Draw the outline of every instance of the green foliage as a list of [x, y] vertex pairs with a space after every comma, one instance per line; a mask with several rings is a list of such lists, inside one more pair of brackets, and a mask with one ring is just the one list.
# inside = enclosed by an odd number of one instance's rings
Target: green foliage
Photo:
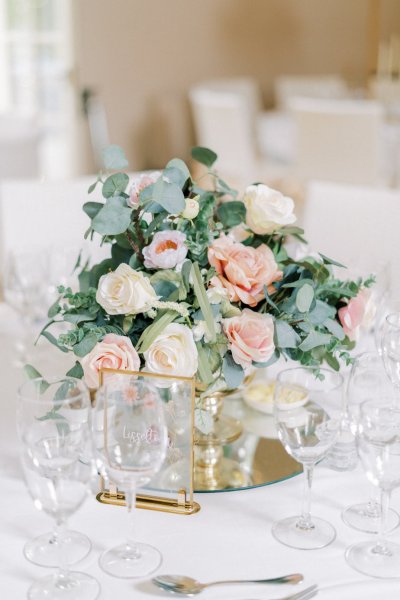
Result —
[[105, 181], [103, 185], [102, 191], [102, 195], [107, 199], [114, 196], [119, 196], [124, 193], [126, 189], [129, 182], [129, 177], [124, 173], [117, 173], [108, 177]]
[[229, 389], [234, 389], [239, 387], [242, 383], [245, 375], [242, 367], [234, 361], [232, 355], [228, 354], [223, 358], [223, 373], [226, 384]]
[[243, 202], [239, 201], [231, 201], [227, 202], [224, 202], [219, 205], [217, 209], [217, 216], [226, 228], [231, 228], [244, 222], [246, 217], [246, 208]]
[[102, 150], [102, 157], [105, 168], [109, 170], [122, 170], [128, 168], [128, 162], [123, 151], [119, 146], [115, 145], [111, 145]]
[[191, 151], [192, 158], [210, 168], [211, 168], [217, 159], [217, 154], [211, 150], [207, 148], [203, 147], [194, 147]]
[[105, 204], [92, 220], [92, 229], [97, 232], [103, 235], [115, 235], [124, 233], [128, 229], [131, 219], [132, 209], [127, 206], [125, 198], [117, 196], [118, 197], [109, 197]]

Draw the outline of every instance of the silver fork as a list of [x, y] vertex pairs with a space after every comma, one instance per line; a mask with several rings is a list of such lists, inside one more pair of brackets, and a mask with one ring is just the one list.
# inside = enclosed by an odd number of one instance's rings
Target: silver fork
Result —
[[[283, 597], [272, 599], [269, 600], [308, 600], [314, 597], [318, 592], [318, 587], [317, 585], [313, 585], [301, 591], [291, 595]], [[253, 600], [251, 599], [245, 599], [248, 600]]]

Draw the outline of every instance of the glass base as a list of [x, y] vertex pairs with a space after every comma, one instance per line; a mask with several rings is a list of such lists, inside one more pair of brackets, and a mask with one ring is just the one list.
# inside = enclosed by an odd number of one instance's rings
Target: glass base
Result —
[[55, 574], [43, 578], [37, 581], [28, 589], [28, 600], [95, 600], [99, 597], [100, 591], [100, 584], [92, 577], [86, 574], [78, 572], [71, 572], [66, 575]]
[[[57, 567], [59, 564], [59, 549], [61, 540], [59, 540], [53, 532], [40, 536], [26, 543], [23, 550], [24, 555], [26, 559], [36, 565], [44, 567]], [[84, 559], [89, 553], [92, 546], [88, 537], [81, 533], [69, 530], [62, 533], [62, 538], [63, 550], [66, 564], [72, 565]]]
[[[381, 513], [381, 506], [378, 504], [368, 502], [353, 505], [345, 509], [342, 513], [342, 520], [349, 526], [357, 530], [368, 533], [375, 534], [380, 531]], [[391, 509], [390, 508], [387, 515], [386, 528], [386, 533], [393, 531], [400, 524], [400, 518], [397, 512]]]
[[120, 578], [138, 578], [146, 576], [156, 571], [160, 566], [162, 562], [162, 555], [157, 549], [149, 545], [141, 543], [135, 543], [134, 547], [126, 544], [122, 544], [104, 552], [100, 557], [99, 562], [100, 567], [109, 575]]
[[302, 528], [300, 525], [301, 516], [290, 517], [276, 522], [272, 525], [272, 533], [276, 540], [283, 544], [294, 548], [308, 550], [323, 548], [331, 543], [336, 538], [336, 531], [330, 523], [322, 519], [312, 517], [313, 528]]
[[400, 545], [390, 542], [385, 542], [385, 548], [386, 552], [379, 552], [376, 540], [354, 544], [346, 550], [345, 556], [349, 565], [356, 570], [364, 574], [379, 578], [400, 579]]

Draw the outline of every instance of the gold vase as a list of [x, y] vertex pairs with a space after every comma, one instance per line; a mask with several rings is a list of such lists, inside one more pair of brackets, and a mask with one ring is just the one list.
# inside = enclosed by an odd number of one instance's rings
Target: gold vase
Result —
[[195, 428], [194, 461], [194, 491], [213, 491], [234, 488], [238, 488], [246, 486], [248, 482], [248, 476], [241, 468], [238, 462], [224, 456], [223, 446], [234, 442], [241, 436], [243, 429], [241, 422], [231, 417], [222, 414], [225, 399], [236, 394], [238, 390], [227, 390], [223, 391], [217, 391], [203, 397], [197, 397], [196, 406], [209, 414], [213, 421], [213, 427], [211, 433], [205, 434]]

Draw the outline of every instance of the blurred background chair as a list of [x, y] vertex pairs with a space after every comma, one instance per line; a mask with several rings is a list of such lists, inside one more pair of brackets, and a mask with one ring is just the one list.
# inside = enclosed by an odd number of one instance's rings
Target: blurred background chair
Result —
[[274, 84], [274, 94], [276, 107], [280, 110], [289, 110], [291, 101], [296, 97], [309, 98], [340, 99], [348, 97], [349, 93], [348, 87], [344, 79], [337, 75], [318, 75], [314, 76], [304, 75], [284, 75], [276, 77]]
[[[218, 155], [216, 166], [221, 175], [239, 186], [244, 181], [266, 180], [282, 176], [284, 172], [285, 162], [278, 153], [271, 152], [271, 129], [261, 124], [266, 114], [262, 109], [261, 92], [256, 81], [250, 78], [236, 78], [231, 79], [218, 79], [198, 84], [190, 89], [189, 96], [195, 131], [196, 144], [212, 148]], [[279, 129], [278, 139], [281, 133]]]
[[36, 118], [33, 116], [25, 116], [3, 113], [0, 116], [0, 180], [7, 178], [29, 178], [38, 176], [39, 172], [39, 151], [40, 133]]
[[377, 185], [381, 178], [382, 134], [384, 112], [382, 106], [377, 102], [365, 100], [331, 100], [298, 98], [291, 101], [290, 107], [293, 115], [296, 129], [295, 154], [295, 172], [301, 177], [319, 179], [364, 185]]
[[[311, 250], [317, 249], [327, 256], [332, 256], [355, 271], [362, 262], [372, 272], [376, 265], [389, 264], [390, 279], [393, 290], [400, 294], [400, 266], [398, 261], [400, 210], [400, 190], [395, 191], [387, 189], [345, 185], [318, 181], [311, 181], [307, 188], [306, 197], [300, 224], [304, 227]], [[346, 276], [342, 271], [341, 276]]]

